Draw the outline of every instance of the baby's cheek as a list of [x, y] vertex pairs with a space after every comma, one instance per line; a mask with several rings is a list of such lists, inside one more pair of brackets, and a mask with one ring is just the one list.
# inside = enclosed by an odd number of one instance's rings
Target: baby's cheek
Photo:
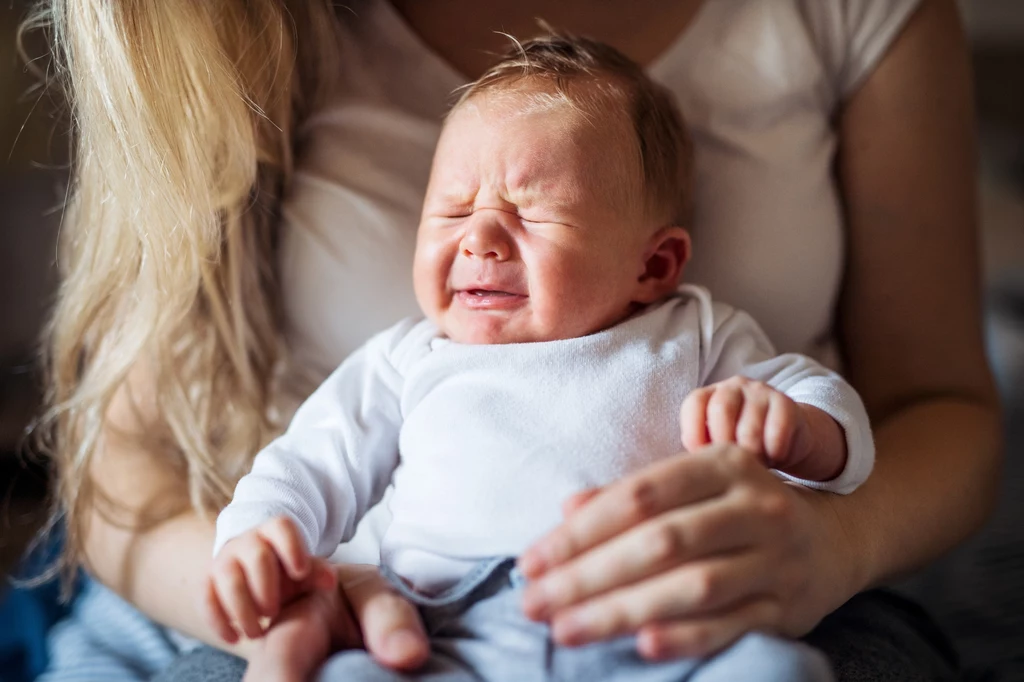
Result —
[[417, 247], [413, 269], [414, 290], [418, 302], [423, 312], [429, 316], [446, 306], [444, 299], [447, 292], [447, 285], [452, 259], [448, 257], [441, 245], [436, 245], [420, 242]]

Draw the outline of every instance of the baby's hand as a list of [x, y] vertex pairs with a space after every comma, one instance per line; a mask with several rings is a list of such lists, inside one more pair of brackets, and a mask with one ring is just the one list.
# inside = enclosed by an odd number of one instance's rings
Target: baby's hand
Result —
[[215, 557], [207, 585], [207, 612], [212, 625], [226, 643], [236, 643], [241, 633], [250, 638], [258, 638], [265, 633], [264, 623], [277, 617], [282, 607], [297, 596], [317, 589], [330, 590], [336, 587], [335, 573], [323, 559], [310, 556], [296, 527], [290, 519], [282, 517], [271, 520], [229, 541]]
[[815, 407], [797, 403], [784, 394], [764, 383], [737, 376], [724, 381], [697, 389], [685, 398], [681, 411], [682, 442], [689, 452], [711, 443], [734, 443], [761, 456], [769, 467], [814, 480], [827, 480], [839, 474], [845, 462], [845, 438], [839, 425], [828, 415]]

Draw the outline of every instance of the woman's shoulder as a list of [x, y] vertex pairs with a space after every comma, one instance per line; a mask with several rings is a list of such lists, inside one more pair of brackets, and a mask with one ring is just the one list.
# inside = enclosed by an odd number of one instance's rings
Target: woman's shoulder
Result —
[[820, 101], [832, 108], [854, 90], [879, 62], [921, 0], [706, 0], [689, 33], [683, 35], [674, 49], [667, 52], [654, 66], [655, 73], [667, 74], [680, 71], [695, 71], [709, 79], [742, 84], [741, 91], [749, 91], [748, 81], [759, 80], [769, 103], [782, 101], [786, 92], [791, 89], [806, 97], [808, 89], [818, 87], [821, 91]]

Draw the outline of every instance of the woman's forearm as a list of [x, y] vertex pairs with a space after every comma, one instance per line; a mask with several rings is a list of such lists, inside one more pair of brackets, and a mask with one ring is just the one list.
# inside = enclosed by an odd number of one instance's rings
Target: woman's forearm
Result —
[[901, 409], [877, 426], [875, 433], [877, 457], [875, 470], [864, 485], [848, 497], [829, 497], [854, 553], [861, 558], [853, 563], [861, 568], [861, 574], [853, 577], [861, 589], [890, 582], [923, 567], [977, 530], [992, 510], [996, 501], [1001, 459], [1001, 429], [997, 401], [944, 398], [924, 401]]
[[189, 511], [142, 531], [132, 529], [110, 522], [97, 513], [91, 520], [87, 541], [87, 555], [88, 569], [95, 578], [115, 591], [154, 621], [209, 644], [245, 657], [252, 647], [252, 641], [243, 640], [230, 648], [214, 632], [204, 616], [204, 596], [207, 574], [210, 567], [214, 533], [213, 523]]

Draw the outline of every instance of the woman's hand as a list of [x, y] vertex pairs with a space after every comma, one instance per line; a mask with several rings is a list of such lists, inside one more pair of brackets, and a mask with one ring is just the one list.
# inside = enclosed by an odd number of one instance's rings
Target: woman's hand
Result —
[[393, 669], [413, 670], [425, 663], [429, 654], [429, 644], [416, 608], [393, 590], [375, 566], [357, 565], [334, 565], [340, 590], [315, 590], [299, 598], [284, 609], [264, 638], [254, 643], [257, 648], [248, 656], [251, 669], [261, 679], [306, 679], [309, 674], [296, 674], [296, 671], [314, 671], [334, 651], [365, 646], [378, 662]]
[[576, 496], [567, 502], [565, 522], [525, 551], [518, 566], [531, 581], [524, 598], [524, 609], [529, 618], [551, 621], [554, 639], [563, 645], [576, 645], [637, 633], [640, 654], [651, 659], [706, 655], [726, 647], [751, 629], [795, 636], [804, 634], [858, 590], [853, 552], [842, 542], [842, 529], [828, 509], [830, 495], [788, 485], [764, 468], [755, 454], [727, 444], [664, 460], [605, 488]]

